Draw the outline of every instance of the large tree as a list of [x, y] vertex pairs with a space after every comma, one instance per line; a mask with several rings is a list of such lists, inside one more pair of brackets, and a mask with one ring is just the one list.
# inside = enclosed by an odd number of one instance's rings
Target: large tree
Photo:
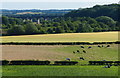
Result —
[[12, 26], [9, 30], [8, 28], [8, 34], [11, 35], [18, 35], [25, 34], [25, 30], [23, 26], [19, 25], [14, 25], [16, 26]]
[[33, 34], [38, 33], [38, 29], [37, 28], [34, 24], [30, 23], [26, 25], [25, 26], [25, 30], [26, 34]]
[[110, 28], [109, 30], [115, 30], [116, 21], [115, 21], [111, 18], [107, 16], [99, 16], [101, 17], [97, 17], [96, 20], [99, 22], [101, 22], [111, 27]]

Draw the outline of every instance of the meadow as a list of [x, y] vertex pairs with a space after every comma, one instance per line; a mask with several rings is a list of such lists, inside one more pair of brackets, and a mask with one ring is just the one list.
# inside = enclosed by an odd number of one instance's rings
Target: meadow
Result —
[[105, 66], [3, 66], [3, 70], [2, 75], [5, 76], [118, 76], [118, 68], [117, 66], [113, 66], [110, 68], [102, 68]]
[[101, 32], [87, 33], [70, 33], [56, 34], [45, 34], [31, 35], [27, 35], [13, 36], [4, 36], [0, 37], [2, 40], [2, 42], [35, 42], [33, 43], [38, 42], [113, 42], [118, 41], [118, 33], [117, 31], [115, 32]]
[[[52, 62], [53, 64], [53, 61], [65, 61], [67, 57], [71, 59], [71, 61], [76, 61], [80, 62], [76, 65], [72, 66], [44, 66], [28, 65], [30, 66], [25, 65], [21, 66], [17, 65], [12, 66], [2, 66], [2, 75], [5, 76], [118, 76], [118, 66], [113, 66], [110, 68], [102, 68], [106, 65], [98, 66], [89, 66], [84, 64], [88, 64], [88, 61], [100, 61], [104, 60], [111, 61], [117, 61], [118, 59], [118, 44], [110, 44], [110, 47], [105, 47], [109, 44], [103, 44], [103, 47], [99, 48], [98, 45], [2, 45], [2, 59], [5, 60], [48, 60]], [[6, 42], [46, 42], [44, 43], [51, 42], [113, 42], [118, 41], [118, 32], [99, 32], [95, 33], [75, 33], [57, 34], [52, 34], [34, 35], [30, 35], [12, 36], [6, 36], [0, 37], [1, 38], [3, 43]], [[86, 60], [81, 60], [78, 58], [82, 57]], [[80, 48], [80, 46], [84, 46], [84, 49], [82, 48]], [[85, 53], [81, 52], [84, 50], [87, 52]], [[89, 46], [93, 47], [90, 49], [88, 49]], [[76, 52], [78, 49], [80, 52], [81, 53]], [[72, 52], [75, 51], [75, 54]], [[84, 65], [86, 66], [81, 66]]]
[[[2, 48], [2, 59], [5, 60], [5, 59], [8, 60], [27, 60], [25, 59], [32, 60], [41, 60], [58, 61], [63, 61], [67, 59], [65, 58], [70, 58], [72, 62], [73, 61], [79, 61], [81, 65], [82, 64], [88, 64], [88, 61], [100, 61], [104, 60], [111, 61], [109, 60], [117, 61], [118, 59], [118, 44], [111, 44], [110, 47], [106, 48], [107, 44], [104, 44], [102, 48], [99, 48], [98, 45], [3, 45]], [[83, 57], [84, 57], [85, 60], [81, 60], [78, 58]], [[93, 47], [90, 49], [88, 49], [89, 46]], [[80, 47], [80, 46], [84, 46], [84, 49]], [[83, 50], [87, 51], [85, 52], [87, 53], [83, 53]], [[79, 54], [77, 51], [78, 49], [80, 52]], [[75, 51], [75, 54], [72, 52]]]

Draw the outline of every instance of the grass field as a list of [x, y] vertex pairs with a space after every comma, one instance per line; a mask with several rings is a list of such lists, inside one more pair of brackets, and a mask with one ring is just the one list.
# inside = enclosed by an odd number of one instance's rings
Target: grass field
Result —
[[118, 32], [97, 32], [93, 33], [72, 33], [58, 34], [50, 34], [36, 35], [28, 35], [14, 36], [6, 36], [0, 37], [2, 40], [2, 42], [111, 42], [118, 41]]
[[[85, 53], [81, 52], [84, 50], [81, 48], [80, 49], [80, 45], [53, 45], [55, 46], [49, 45], [40, 45], [42, 46], [38, 45], [3, 45], [2, 48], [2, 59], [11, 60], [23, 60], [30, 59], [28, 60], [32, 59], [31, 60], [35, 59], [42, 60], [48, 60], [52, 61], [65, 60], [67, 58], [71, 58], [71, 60], [79, 61], [81, 65], [82, 64], [85, 63], [85, 64], [89, 62], [87, 61], [97, 60], [95, 61], [100, 60], [118, 60], [118, 45], [116, 44], [112, 44], [111, 47], [107, 48], [104, 47], [106, 46], [105, 43], [103, 48], [96, 47], [98, 46], [96, 45], [82, 45], [86, 48], [83, 49], [87, 52]], [[77, 51], [74, 55], [73, 52], [74, 51], [78, 50], [82, 53], [77, 53]], [[79, 57], [84, 57], [85, 60], [80, 60]], [[89, 46], [93, 47], [90, 49], [88, 49]]]
[[3, 66], [3, 71], [2, 75], [5, 76], [118, 76], [118, 68], [117, 66], [113, 66], [110, 68], [102, 68], [105, 66]]
[[[82, 64], [88, 64], [88, 61], [99, 61], [103, 60], [112, 61], [117, 61], [118, 59], [118, 44], [111, 44], [109, 48], [105, 48], [106, 45], [107, 47], [107, 44], [103, 44], [104, 47], [100, 48], [96, 46], [98, 45], [82, 45], [82, 46], [86, 47], [84, 49], [87, 52], [85, 53], [82, 52], [83, 50], [82, 48], [80, 48], [81, 45], [2, 45], [2, 59], [11, 60], [33, 60], [48, 60], [53, 62], [54, 61], [59, 61], [66, 60], [66, 58], [70, 58], [72, 62], [74, 60], [79, 62], [79, 64], [74, 66], [32, 66], [3, 66], [2, 69], [2, 75], [5, 76], [117, 76], [118, 74], [118, 66], [113, 66], [110, 68], [102, 68], [105, 66], [79, 66]], [[98, 33], [73, 33], [59, 34], [55, 34], [37, 35], [30, 35], [12, 36], [6, 36], [0, 37], [2, 40], [2, 42], [109, 42], [118, 41], [118, 32], [102, 32]], [[73, 54], [73, 51], [76, 51], [76, 49], [83, 53], [77, 53]], [[84, 57], [85, 60], [80, 60], [79, 57]], [[90, 49], [88, 49], [89, 46], [93, 47]]]

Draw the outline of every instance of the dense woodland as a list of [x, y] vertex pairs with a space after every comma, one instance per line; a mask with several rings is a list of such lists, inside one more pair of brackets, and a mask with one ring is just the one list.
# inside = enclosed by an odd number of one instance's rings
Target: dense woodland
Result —
[[[95, 32], [112, 31], [119, 31], [120, 27], [119, 25], [120, 25], [118, 10], [119, 8], [118, 9], [119, 4], [113, 4], [109, 5], [97, 5], [91, 8], [87, 8], [83, 9], [74, 10], [64, 15], [55, 15], [53, 16], [52, 14], [48, 16], [41, 16], [40, 18], [40, 14], [35, 14], [15, 15], [10, 15], [5, 16], [5, 15], [1, 17], [2, 19], [2, 26], [1, 28], [3, 32], [2, 31], [2, 35], [15, 35], [32, 34], [47, 34], [64, 33], [74, 33], [91, 32]], [[23, 16], [27, 16], [26, 18]]]

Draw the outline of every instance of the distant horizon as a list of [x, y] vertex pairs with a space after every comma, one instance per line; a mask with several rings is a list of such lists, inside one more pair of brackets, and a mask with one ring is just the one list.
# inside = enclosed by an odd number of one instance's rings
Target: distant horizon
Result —
[[75, 10], [80, 8], [57, 8], [45, 9], [38, 9], [40, 8], [36, 9], [38, 8], [33, 9], [35, 8], [30, 8], [26, 9], [28, 8], [24, 9], [12, 9], [4, 8], [0, 8], [0, 10]]
[[70, 9], [75, 9], [84, 8], [88, 8], [92, 7], [96, 5], [102, 5], [115, 4], [119, 4], [115, 2], [116, 3], [111, 2], [113, 3], [109, 2], [2, 2], [2, 7], [0, 9], [15, 10], [29, 10], [33, 9], [42, 10], [54, 10], [52, 9], [56, 10], [57, 8], [57, 10]]

